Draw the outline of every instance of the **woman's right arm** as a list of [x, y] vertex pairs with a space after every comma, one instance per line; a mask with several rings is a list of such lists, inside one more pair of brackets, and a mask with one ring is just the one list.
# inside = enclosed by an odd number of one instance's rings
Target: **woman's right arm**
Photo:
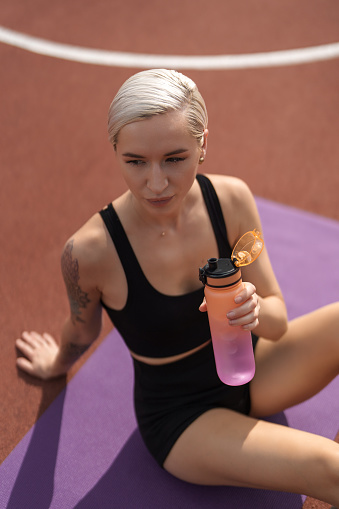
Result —
[[98, 278], [100, 271], [100, 266], [97, 259], [98, 250], [93, 249], [93, 242], [88, 242], [84, 235], [77, 236], [77, 234], [67, 242], [62, 253], [61, 266], [70, 305], [70, 313], [63, 326], [59, 341], [47, 333], [41, 334], [34, 332], [23, 332], [21, 337], [16, 342], [16, 346], [25, 356], [17, 358], [17, 366], [31, 375], [43, 379], [48, 379], [64, 375], [74, 363], [88, 348], [99, 335], [101, 328], [101, 320], [102, 308], [100, 302], [101, 293], [98, 287]]

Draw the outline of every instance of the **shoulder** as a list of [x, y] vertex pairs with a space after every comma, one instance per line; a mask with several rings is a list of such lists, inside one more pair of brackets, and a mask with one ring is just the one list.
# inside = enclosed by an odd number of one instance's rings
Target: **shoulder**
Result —
[[105, 258], [107, 250], [107, 236], [103, 221], [98, 213], [93, 216], [77, 231], [67, 240], [63, 248], [61, 258], [61, 265], [64, 273], [66, 267], [73, 263], [80, 267], [83, 275], [87, 273], [94, 274], [98, 271]]
[[99, 298], [108, 305], [113, 308], [121, 309], [126, 301], [127, 295], [127, 284], [123, 268], [120, 261], [118, 254], [99, 212], [91, 218], [76, 232], [67, 241], [64, 246], [61, 258], [61, 264], [62, 272], [68, 293], [73, 292], [75, 287], [79, 292], [81, 286], [81, 296], [84, 291], [92, 303], [98, 302]]
[[232, 203], [236, 204], [242, 201], [243, 199], [252, 197], [253, 196], [248, 186], [244, 181], [239, 178], [231, 176], [215, 174], [209, 174], [205, 176], [207, 176], [212, 183], [219, 197], [220, 201], [232, 201]]

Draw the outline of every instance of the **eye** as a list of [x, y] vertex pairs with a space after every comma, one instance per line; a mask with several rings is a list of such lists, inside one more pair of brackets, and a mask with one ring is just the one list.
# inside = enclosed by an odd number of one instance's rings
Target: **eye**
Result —
[[185, 158], [181, 157], [171, 157], [166, 159], [166, 162], [173, 163], [178, 163], [185, 160]]
[[132, 166], [139, 166], [145, 163], [144, 162], [143, 160], [129, 160], [127, 161], [126, 162], [126, 163]]

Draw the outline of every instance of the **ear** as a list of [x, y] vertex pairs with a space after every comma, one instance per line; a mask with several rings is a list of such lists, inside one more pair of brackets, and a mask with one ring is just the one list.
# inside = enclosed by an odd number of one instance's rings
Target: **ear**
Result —
[[207, 128], [206, 130], [205, 128], [203, 138], [203, 143], [201, 148], [203, 156], [204, 157], [206, 156], [207, 148], [207, 140], [209, 132]]

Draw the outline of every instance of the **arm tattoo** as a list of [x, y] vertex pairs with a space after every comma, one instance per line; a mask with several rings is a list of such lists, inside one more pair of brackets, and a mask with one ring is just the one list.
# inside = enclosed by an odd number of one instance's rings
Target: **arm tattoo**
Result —
[[90, 301], [88, 294], [81, 289], [79, 285], [79, 269], [78, 260], [72, 257], [73, 244], [74, 240], [70, 240], [67, 244], [62, 255], [61, 263], [62, 271], [64, 278], [70, 303], [71, 311], [71, 317], [73, 324], [79, 322], [86, 323], [81, 317], [81, 309], [85, 309]]

